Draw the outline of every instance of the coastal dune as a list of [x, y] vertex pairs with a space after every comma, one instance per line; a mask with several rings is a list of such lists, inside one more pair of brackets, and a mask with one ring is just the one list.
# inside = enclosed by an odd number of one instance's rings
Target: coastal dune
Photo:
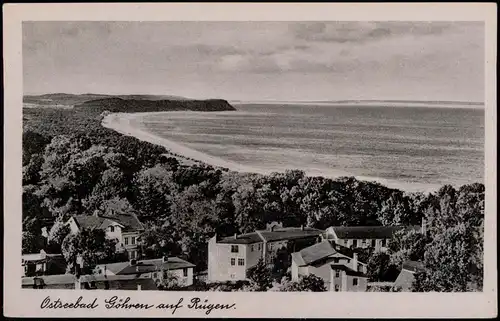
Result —
[[[267, 169], [243, 165], [238, 163], [225, 160], [221, 158], [212, 156], [200, 151], [195, 150], [184, 145], [154, 134], [148, 131], [142, 123], [142, 118], [155, 113], [113, 113], [105, 116], [102, 121], [102, 126], [116, 131], [121, 134], [134, 137], [141, 140], [164, 147], [171, 152], [188, 159], [194, 159], [203, 163], [218, 167], [226, 168], [230, 170], [245, 173], [255, 173], [267, 175], [277, 170]], [[327, 170], [301, 169], [309, 176], [321, 176], [334, 179], [344, 176], [353, 176], [360, 180], [377, 182], [391, 188], [395, 188], [409, 192], [422, 192], [427, 193], [436, 191], [441, 185], [399, 181], [375, 177], [360, 176], [334, 169]], [[182, 113], [190, 113], [188, 111]]]

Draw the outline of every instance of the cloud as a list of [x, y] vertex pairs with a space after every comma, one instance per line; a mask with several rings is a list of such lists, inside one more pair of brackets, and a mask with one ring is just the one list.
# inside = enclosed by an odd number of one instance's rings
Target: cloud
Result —
[[390, 37], [409, 35], [415, 36], [434, 35], [440, 34], [452, 27], [453, 24], [448, 22], [349, 22], [311, 22], [295, 23], [290, 25], [289, 30], [294, 37], [298, 40], [313, 42], [353, 43], [359, 43], [378, 40]]

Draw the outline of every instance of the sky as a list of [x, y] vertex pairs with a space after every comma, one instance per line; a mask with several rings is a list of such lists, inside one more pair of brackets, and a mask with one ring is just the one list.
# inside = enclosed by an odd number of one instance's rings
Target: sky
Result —
[[138, 22], [23, 22], [23, 78], [25, 94], [57, 93], [150, 94], [175, 95], [198, 99], [219, 98], [231, 100], [279, 100], [284, 101], [367, 99], [380, 100], [405, 100], [484, 101], [484, 24], [480, 22], [258, 22]]

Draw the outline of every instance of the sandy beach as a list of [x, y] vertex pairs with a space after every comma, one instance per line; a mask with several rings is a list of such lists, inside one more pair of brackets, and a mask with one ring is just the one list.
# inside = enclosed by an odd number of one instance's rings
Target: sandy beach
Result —
[[[162, 146], [172, 152], [188, 159], [193, 159], [203, 163], [218, 167], [222, 167], [234, 171], [245, 173], [255, 173], [267, 175], [274, 171], [255, 167], [247, 166], [209, 155], [173, 141], [156, 135], [149, 132], [144, 126], [141, 121], [142, 117], [156, 113], [135, 113], [131, 114], [123, 113], [114, 113], [108, 115], [103, 119], [102, 124], [105, 127], [116, 131], [124, 135], [135, 137], [143, 141]], [[322, 171], [309, 170], [305, 169], [305, 173], [309, 176], [321, 176], [334, 179], [343, 176], [353, 176], [360, 180], [377, 182], [391, 188], [395, 188], [409, 192], [422, 192], [426, 193], [433, 192], [439, 189], [440, 185], [399, 181], [375, 177], [366, 177], [344, 172], [340, 170], [330, 170], [326, 173]]]

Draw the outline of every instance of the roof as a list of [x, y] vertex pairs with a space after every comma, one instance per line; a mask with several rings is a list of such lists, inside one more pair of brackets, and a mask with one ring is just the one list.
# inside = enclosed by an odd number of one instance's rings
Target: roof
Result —
[[61, 274], [57, 275], [48, 275], [39, 277], [23, 277], [22, 280], [22, 285], [33, 285], [34, 281], [35, 278], [41, 278], [43, 279], [45, 284], [47, 285], [58, 284], [68, 284], [73, 283], [77, 280], [76, 279], [75, 275], [71, 274]]
[[414, 261], [405, 261], [403, 264], [402, 269], [396, 280], [395, 280], [393, 288], [401, 288], [402, 291], [411, 291], [412, 284], [415, 278], [414, 273], [421, 271], [425, 271], [425, 267], [422, 262]]
[[320, 260], [328, 257], [334, 254], [340, 254], [353, 259], [354, 253], [352, 250], [348, 248], [335, 243], [333, 240], [326, 240], [305, 248], [298, 252], [292, 253], [292, 259], [300, 266], [309, 265]]
[[[79, 278], [81, 283], [88, 282], [96, 282], [97, 289], [105, 289], [104, 281], [109, 281], [109, 289], [114, 290], [137, 290], [139, 285], [141, 285], [141, 290], [158, 290], [154, 280], [150, 278], [138, 277], [134, 275], [114, 275], [110, 276], [98, 275], [83, 275]], [[74, 288], [76, 280], [76, 277], [72, 274], [64, 274], [62, 275], [51, 275], [40, 277], [44, 280], [45, 288], [61, 288], [60, 285], [70, 285], [65, 288]], [[33, 285], [34, 281], [34, 277], [24, 277], [22, 280], [22, 286], [28, 287]]]
[[398, 231], [407, 229], [420, 230], [420, 226], [357, 226], [353, 227], [343, 226], [333, 226], [332, 228], [339, 239], [383, 239], [392, 238], [393, 234]]
[[414, 261], [405, 261], [403, 264], [402, 269], [407, 270], [411, 272], [414, 272], [425, 271], [425, 267], [423, 263], [422, 262]]
[[253, 232], [239, 235], [235, 236], [226, 237], [218, 241], [218, 243], [235, 244], [247, 244], [263, 242], [264, 240], [267, 242], [273, 242], [285, 240], [299, 239], [316, 237], [321, 235], [322, 231], [314, 228], [304, 227], [303, 229], [300, 227], [289, 227], [285, 228], [278, 228], [272, 231], [270, 230], [260, 230]]
[[167, 262], [163, 263], [162, 258], [146, 260], [137, 261], [136, 265], [131, 265], [130, 262], [124, 262], [105, 264], [99, 264], [98, 266], [102, 267], [106, 266], [106, 269], [117, 275], [137, 274], [153, 272], [156, 271], [161, 270], [162, 264], [164, 269], [173, 270], [187, 268], [194, 268], [195, 265], [191, 263], [176, 257], [169, 257]]
[[340, 270], [345, 271], [347, 275], [367, 278], [368, 276], [361, 272], [357, 271], [354, 270], [345, 265], [341, 264], [332, 264], [330, 265], [332, 270]]
[[119, 224], [123, 226], [125, 231], [130, 230], [140, 230], [144, 229], [142, 223], [140, 222], [135, 214], [116, 214], [112, 217], [106, 216], [82, 215], [77, 215], [73, 216], [77, 224], [81, 228], [88, 229], [97, 228], [104, 229], [114, 222]]
[[402, 270], [398, 276], [394, 283], [393, 288], [401, 288], [402, 291], [407, 291], [411, 290], [411, 287], [413, 282], [415, 278], [414, 273], [407, 270]]

